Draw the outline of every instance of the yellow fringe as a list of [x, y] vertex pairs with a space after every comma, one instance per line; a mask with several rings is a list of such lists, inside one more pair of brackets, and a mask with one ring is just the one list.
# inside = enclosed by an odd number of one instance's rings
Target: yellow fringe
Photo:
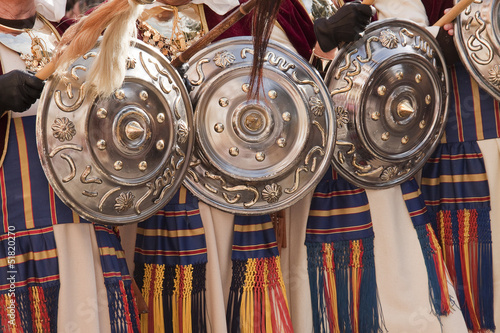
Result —
[[[147, 305], [149, 305], [150, 297], [151, 293], [153, 293], [153, 309], [150, 309], [151, 314], [141, 314], [141, 332], [147, 332], [164, 333], [163, 299], [162, 298], [163, 285], [165, 265], [149, 264], [145, 264], [145, 268], [143, 282], [142, 294]], [[148, 325], [149, 316], [152, 315], [154, 319], [154, 327], [149, 328]], [[153, 271], [156, 271], [155, 280], [153, 283], [153, 291], [150, 287], [152, 281]]]
[[[445, 237], [444, 218], [444, 213], [443, 211], [439, 211], [438, 213], [439, 215], [438, 219], [439, 223], [439, 230], [441, 242], [441, 246], [444, 250], [446, 245], [445, 242]], [[443, 251], [443, 257], [446, 263], [448, 259], [446, 251]]]
[[[192, 333], [192, 326], [191, 324], [192, 320], [191, 315], [192, 291], [193, 267], [192, 265], [182, 266], [176, 265], [176, 276], [174, 282], [174, 289], [172, 297], [173, 325], [173, 333]], [[181, 272], [183, 277], [181, 281]], [[181, 326], [180, 320], [182, 320], [182, 324]], [[182, 291], [181, 288], [181, 283], [182, 282]]]
[[176, 267], [176, 275], [174, 281], [174, 289], [172, 297], [172, 310], [173, 332], [175, 333], [179, 333], [179, 310], [178, 301], [179, 297], [178, 295], [180, 287], [180, 281], [179, 277], [180, 273], [180, 269], [178, 265]]
[[[145, 301], [145, 303], [149, 306], [150, 285], [152, 268], [152, 264], [145, 264], [145, 267], [143, 281], [143, 286], [141, 292]], [[141, 314], [141, 332], [148, 332], [148, 315], [147, 313], [145, 314]]]
[[34, 318], [35, 324], [34, 322], [36, 329], [37, 332], [41, 332], [43, 333], [43, 328], [41, 320], [41, 314], [39, 293], [38, 287], [34, 286], [36, 287], [30, 287], [30, 288], [32, 292], [32, 298], [31, 302], [33, 303], [34, 314], [35, 320]]
[[269, 277], [269, 268], [267, 264], [267, 260], [266, 259], [263, 273], [264, 277], [263, 292], [264, 290], [263, 298], [264, 307], [265, 319], [264, 317], [265, 323], [265, 332], [271, 332], [273, 331], [271, 318], [272, 318], [271, 311], [271, 304], [269, 292], [268, 275]]
[[154, 323], [154, 333], [164, 333], [164, 322], [163, 299], [163, 283], [164, 279], [165, 265], [156, 265], [156, 270], [153, 295], [154, 295], [153, 303]]
[[192, 326], [191, 324], [192, 320], [191, 311], [192, 295], [193, 267], [191, 263], [190, 265], [186, 266], [184, 270], [184, 279], [183, 302], [183, 333], [192, 333]]
[[[444, 256], [444, 252], [439, 244], [431, 225], [427, 223], [426, 228], [428, 233], [431, 241], [433, 245], [437, 252], [435, 255], [438, 263], [438, 278], [441, 280], [440, 283], [444, 295], [449, 295], [447, 280], [448, 273], [445, 267]], [[448, 303], [447, 307], [451, 306], [449, 297], [446, 297], [446, 300], [441, 301]]]
[[353, 333], [359, 333], [359, 287], [359, 272], [362, 266], [361, 263], [361, 255], [360, 240], [355, 240], [351, 241], [352, 257], [351, 285], [351, 289], [353, 293], [352, 306], [352, 323]]
[[466, 279], [465, 283], [466, 283], [468, 287], [467, 289], [471, 300], [470, 305], [472, 308], [470, 312], [470, 319], [474, 322], [473, 327], [480, 327], [479, 319], [478, 319], [476, 314], [478, 313], [475, 307], [474, 297], [473, 292], [473, 288], [471, 278], [470, 260], [469, 255], [471, 254], [470, 247], [470, 210], [464, 208], [464, 228], [463, 235], [464, 239], [463, 243], [464, 263], [465, 274], [463, 274]]
[[334, 331], [331, 333], [340, 333], [338, 321], [338, 314], [337, 297], [337, 293], [335, 275], [335, 270], [333, 266], [334, 259], [333, 256], [332, 244], [328, 243], [324, 244], [325, 258], [324, 264], [326, 267], [325, 277], [325, 281], [327, 285], [325, 286], [329, 291], [333, 301], [330, 305], [331, 305], [333, 313], [333, 318], [329, 318], [330, 320], [334, 320]]
[[242, 297], [241, 305], [244, 309], [240, 309], [240, 323], [241, 333], [252, 332], [254, 331], [254, 322], [253, 324], [254, 311], [253, 286], [255, 285], [256, 269], [256, 259], [248, 259], [246, 266], [245, 281], [244, 281]]
[[[253, 258], [247, 260], [241, 301], [240, 316], [240, 327], [241, 333], [253, 333], [256, 329], [254, 321], [259, 314], [255, 314], [255, 307], [261, 311], [264, 318], [260, 318], [259, 326], [264, 320], [264, 326], [259, 329], [270, 333], [274, 332], [276, 327], [273, 327], [273, 317], [271, 307], [275, 306], [275, 319], [279, 332], [283, 331], [285, 323], [280, 322], [279, 312], [284, 310], [274, 304], [275, 299], [283, 296], [287, 311], [289, 307], [286, 295], [286, 291], [281, 270], [280, 257], [267, 258], [263, 261], [263, 282], [262, 286], [257, 286], [256, 278], [257, 274], [257, 262], [261, 260]], [[269, 268], [271, 260], [275, 261], [279, 283], [279, 290], [272, 289], [268, 282], [268, 278], [270, 273]], [[260, 304], [255, 304], [255, 292], [259, 293], [260, 298]], [[256, 287], [262, 288], [262, 291], [258, 290], [256, 292]]]

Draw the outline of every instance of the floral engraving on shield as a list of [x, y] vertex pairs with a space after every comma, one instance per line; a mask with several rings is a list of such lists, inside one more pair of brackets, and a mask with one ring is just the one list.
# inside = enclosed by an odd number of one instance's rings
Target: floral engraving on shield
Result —
[[388, 181], [396, 176], [398, 172], [398, 168], [394, 166], [390, 166], [383, 171], [380, 177], [382, 181]]
[[178, 142], [181, 144], [185, 143], [187, 140], [189, 132], [189, 130], [185, 122], [183, 121], [179, 121], [178, 124], [178, 129], [177, 133], [178, 137]]
[[225, 50], [216, 53], [214, 56], [213, 60], [216, 66], [223, 68], [225, 68], [231, 65], [236, 60], [235, 56], [231, 53]]
[[57, 139], [62, 142], [66, 141], [70, 141], [76, 134], [74, 123], [69, 120], [68, 118], [64, 117], [62, 118], [56, 118], [53, 123], [51, 127], [53, 131], [53, 136]]
[[316, 117], [320, 117], [323, 116], [325, 108], [324, 104], [323, 103], [320, 99], [315, 96], [311, 96], [309, 100], [309, 106], [311, 110]]
[[337, 106], [335, 109], [336, 114], [337, 128], [342, 128], [345, 123], [346, 125], [349, 121], [349, 116], [348, 111], [341, 106]]
[[500, 66], [498, 65], [494, 65], [489, 71], [489, 77], [488, 79], [490, 83], [496, 86], [500, 86]]
[[270, 185], [266, 185], [264, 189], [262, 191], [262, 198], [268, 202], [269, 203], [274, 203], [278, 201], [282, 194], [282, 190], [280, 185], [274, 183]]
[[115, 203], [114, 207], [117, 212], [119, 213], [124, 211], [127, 210], [132, 207], [135, 196], [130, 192], [125, 192], [127, 193], [122, 193], [115, 199]]
[[395, 33], [389, 29], [387, 29], [380, 32], [380, 41], [382, 45], [383, 46], [389, 49], [392, 49], [397, 47], [399, 42], [397, 37]]
[[136, 65], [136, 61], [137, 62], [135, 58], [131, 57], [127, 57], [126, 62], [126, 69], [134, 69]]

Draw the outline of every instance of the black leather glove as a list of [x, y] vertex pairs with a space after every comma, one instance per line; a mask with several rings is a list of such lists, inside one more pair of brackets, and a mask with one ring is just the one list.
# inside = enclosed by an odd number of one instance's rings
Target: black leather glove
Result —
[[0, 113], [10, 110], [17, 112], [25, 112], [40, 96], [44, 86], [44, 82], [35, 76], [24, 71], [14, 70], [0, 76]]
[[358, 2], [352, 2], [344, 5], [332, 16], [328, 18], [323, 18], [317, 19], [314, 23], [314, 29], [317, 40], [323, 52], [327, 52], [333, 49], [343, 42], [351, 42], [360, 38], [362, 33], [370, 22], [372, 15], [373, 15], [371, 6], [362, 4]]

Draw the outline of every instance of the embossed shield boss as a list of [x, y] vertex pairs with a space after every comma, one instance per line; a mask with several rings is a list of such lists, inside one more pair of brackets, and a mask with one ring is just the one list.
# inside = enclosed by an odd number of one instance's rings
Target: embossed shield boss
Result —
[[125, 80], [122, 86], [108, 99], [93, 99], [83, 93], [87, 72], [99, 51], [98, 46], [73, 63], [63, 77], [52, 78], [46, 83], [39, 106], [37, 118], [37, 146], [42, 165], [49, 182], [63, 202], [88, 221], [109, 224], [123, 224], [145, 220], [154, 214], [166, 204], [179, 188], [186, 173], [194, 142], [192, 108], [187, 90], [177, 72], [157, 50], [141, 42], [136, 42], [130, 49]]
[[317, 184], [329, 166], [335, 137], [335, 121], [331, 101], [325, 85], [318, 73], [302, 58], [290, 50], [273, 43], [269, 43], [263, 70], [263, 86], [259, 100], [248, 100], [247, 95], [253, 56], [252, 41], [250, 37], [236, 37], [217, 42], [195, 55], [189, 62], [189, 68], [186, 75], [193, 88], [190, 94], [195, 110], [194, 120], [196, 135], [193, 157], [184, 183], [191, 191], [208, 204], [228, 212], [243, 215], [256, 215], [278, 211], [291, 205], [300, 199]]
[[462, 12], [455, 20], [454, 39], [455, 44], [462, 62], [472, 77], [477, 81], [480, 86], [496, 99], [500, 101], [500, 1], [490, 0], [484, 0], [480, 1], [475, 1]]
[[372, 23], [367, 27], [363, 38], [347, 45], [339, 51], [325, 77], [325, 82], [330, 92], [336, 114], [337, 128], [337, 139], [332, 160], [335, 168], [343, 177], [358, 186], [366, 188], [387, 188], [403, 182], [415, 174], [422, 166], [435, 148], [443, 131], [448, 108], [448, 76], [443, 56], [434, 38], [424, 29], [407, 20], [388, 19]]

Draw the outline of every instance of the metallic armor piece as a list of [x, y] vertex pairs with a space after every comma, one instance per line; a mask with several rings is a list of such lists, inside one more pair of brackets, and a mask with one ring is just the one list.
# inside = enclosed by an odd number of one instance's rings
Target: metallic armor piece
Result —
[[186, 76], [192, 87], [190, 95], [195, 106], [194, 122], [196, 131], [196, 142], [185, 185], [197, 196], [208, 204], [231, 213], [246, 215], [258, 215], [277, 211], [287, 207], [299, 200], [317, 184], [329, 166], [335, 140], [335, 117], [327, 89], [318, 73], [303, 59], [290, 50], [273, 43], [269, 44], [263, 70], [263, 84], [259, 100], [248, 100], [249, 82], [253, 56], [252, 37], [236, 37], [214, 43], [191, 58]]
[[470, 5], [455, 19], [454, 36], [454, 41], [458, 52], [462, 62], [472, 77], [477, 81], [480, 86], [496, 99], [500, 101], [500, 1], [488, 0], [476, 0]]
[[40, 101], [37, 118], [37, 146], [42, 165], [49, 182], [63, 202], [85, 219], [104, 224], [124, 224], [145, 220], [164, 206], [177, 191], [187, 171], [194, 141], [192, 109], [188, 93], [178, 73], [155, 48], [137, 40], [130, 49], [128, 64], [124, 84], [108, 99], [93, 98], [85, 94], [86, 75], [99, 50], [98, 46], [74, 62], [63, 77], [53, 77], [46, 84]]
[[443, 56], [434, 38], [424, 29], [409, 21], [392, 19], [370, 23], [361, 39], [347, 45], [339, 51], [325, 77], [325, 82], [330, 92], [336, 113], [337, 127], [337, 139], [333, 156], [334, 167], [344, 178], [362, 188], [385, 188], [399, 184], [410, 178], [421, 168], [440, 140], [447, 114], [449, 89], [448, 84], [448, 76]]

